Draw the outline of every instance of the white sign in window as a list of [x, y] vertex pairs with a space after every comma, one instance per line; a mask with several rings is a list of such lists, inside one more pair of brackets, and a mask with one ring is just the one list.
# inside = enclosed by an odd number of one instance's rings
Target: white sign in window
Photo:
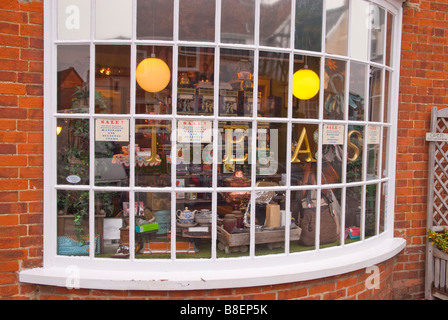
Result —
[[129, 119], [120, 119], [116, 120], [112, 119], [95, 119], [95, 141], [120, 141], [129, 142]]

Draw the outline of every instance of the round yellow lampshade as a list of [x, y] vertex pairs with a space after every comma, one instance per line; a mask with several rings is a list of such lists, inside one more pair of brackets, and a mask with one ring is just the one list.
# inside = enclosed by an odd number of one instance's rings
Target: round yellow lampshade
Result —
[[168, 84], [170, 80], [170, 70], [167, 64], [163, 60], [156, 58], [147, 58], [142, 61], [137, 67], [136, 72], [136, 80], [139, 85], [146, 91], [151, 92], [158, 92], [164, 89]]
[[318, 75], [313, 71], [309, 69], [302, 69], [294, 73], [293, 78], [293, 95], [299, 99], [303, 100], [307, 100], [313, 98], [318, 92], [320, 88], [320, 81]]

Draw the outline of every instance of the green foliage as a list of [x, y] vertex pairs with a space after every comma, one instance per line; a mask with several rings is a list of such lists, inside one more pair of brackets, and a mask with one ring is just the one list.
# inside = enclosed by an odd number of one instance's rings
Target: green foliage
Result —
[[432, 245], [434, 245], [435, 244], [437, 248], [446, 253], [448, 253], [448, 229], [446, 228], [441, 232], [436, 232], [430, 229], [427, 232], [427, 236], [429, 240], [431, 240]]

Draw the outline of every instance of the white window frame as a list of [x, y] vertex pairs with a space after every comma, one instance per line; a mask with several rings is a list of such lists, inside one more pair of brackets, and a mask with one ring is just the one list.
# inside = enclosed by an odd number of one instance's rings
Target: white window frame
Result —
[[[65, 43], [91, 45], [91, 70], [94, 70], [94, 44], [127, 44], [131, 46], [131, 79], [135, 78], [136, 56], [137, 45], [146, 44], [173, 45], [173, 74], [177, 74], [177, 49], [181, 46], [206, 46], [215, 48], [215, 65], [219, 64], [220, 47], [252, 49], [255, 53], [254, 89], [257, 85], [258, 55], [259, 50], [286, 52], [292, 57], [296, 54], [305, 54], [320, 57], [322, 62], [328, 57], [347, 61], [347, 68], [354, 59], [325, 53], [323, 40], [321, 52], [310, 52], [294, 49], [294, 18], [291, 19], [291, 45], [290, 49], [262, 47], [258, 45], [259, 4], [257, 0], [255, 26], [255, 44], [249, 46], [220, 43], [220, 8], [222, 0], [216, 0], [215, 43], [186, 42], [178, 40], [179, 0], [174, 0], [174, 41], [144, 41], [136, 39], [136, 6], [137, 0], [133, 0], [133, 32], [131, 40], [94, 40], [94, 30], [91, 39], [84, 41], [75, 40], [65, 41], [57, 40], [57, 0], [44, 0], [45, 29], [44, 34], [44, 104], [44, 142], [44, 239], [43, 267], [20, 271], [20, 282], [69, 287], [126, 290], [184, 290], [241, 287], [293, 282], [332, 276], [371, 266], [391, 258], [405, 247], [405, 239], [394, 237], [394, 208], [395, 170], [397, 127], [400, 46], [401, 40], [402, 0], [371, 1], [390, 11], [395, 16], [393, 47], [391, 66], [377, 65], [392, 72], [389, 80], [392, 84], [388, 109], [390, 123], [379, 122], [382, 127], [387, 127], [390, 135], [388, 150], [388, 177], [366, 181], [366, 167], [363, 168], [364, 182], [338, 184], [333, 187], [360, 186], [365, 190], [367, 184], [387, 185], [387, 200], [385, 231], [367, 239], [363, 237], [356, 243], [321, 249], [317, 246], [315, 250], [289, 254], [289, 236], [286, 232], [285, 254], [255, 256], [254, 222], [251, 226], [250, 257], [237, 258], [216, 258], [216, 243], [212, 244], [212, 257], [208, 259], [176, 259], [174, 248], [170, 259], [135, 259], [132, 249], [130, 259], [114, 259], [94, 258], [93, 241], [89, 257], [69, 257], [56, 255], [56, 233], [57, 221], [56, 196], [57, 188], [55, 171], [56, 163], [56, 137], [54, 133], [56, 126], [56, 45]], [[90, 166], [90, 186], [71, 186], [72, 190], [88, 190], [90, 194], [90, 230], [94, 228], [94, 191], [129, 191], [130, 203], [134, 203], [134, 192], [166, 192], [167, 188], [141, 188], [134, 185], [134, 168], [130, 166], [130, 187], [122, 189], [94, 187], [94, 166]], [[262, 122], [280, 122], [287, 123], [289, 142], [291, 138], [292, 124], [317, 123], [322, 130], [322, 124], [333, 122], [323, 119], [321, 106], [319, 119], [293, 119], [291, 110], [288, 118], [261, 118]], [[289, 212], [289, 199], [291, 191], [302, 190], [302, 186], [290, 186], [290, 176], [286, 187], [277, 187], [272, 189], [286, 191], [286, 212]], [[89, 115], [59, 115], [59, 117], [88, 117], [90, 121], [90, 132], [93, 137], [95, 116], [91, 110]], [[143, 119], [146, 115], [136, 115], [132, 107], [129, 115], [106, 115], [113, 118]], [[172, 121], [173, 128], [182, 116], [160, 115], [153, 118]], [[219, 117], [215, 107], [215, 114], [208, 117], [217, 129], [218, 120], [236, 120]], [[215, 183], [215, 187], [207, 190], [213, 192], [213, 205], [216, 210], [216, 193], [225, 189], [217, 188]], [[131, 81], [131, 107], [135, 101], [135, 81]], [[254, 128], [258, 121], [255, 109], [254, 116], [248, 118]], [[175, 186], [175, 156], [172, 165], [172, 185]], [[135, 140], [135, 130], [131, 124], [130, 142]], [[335, 122], [347, 127], [349, 123], [347, 119]], [[90, 72], [90, 86], [94, 86], [94, 73]], [[366, 121], [356, 122], [366, 127], [374, 123]], [[177, 92], [175, 79], [173, 79], [173, 98]], [[292, 89], [289, 85], [289, 100], [287, 104], [291, 105]], [[318, 180], [318, 189], [327, 188], [334, 185], [321, 185]], [[167, 190], [174, 196], [177, 188], [172, 187]], [[175, 208], [176, 197], [172, 196], [171, 208]], [[95, 24], [95, 19], [92, 13], [91, 26], [93, 31]], [[295, 13], [295, 1], [291, 0], [291, 10]], [[217, 148], [217, 133], [214, 134], [214, 148]], [[92, 159], [94, 154], [94, 144], [90, 143]], [[293, 70], [293, 59], [290, 59], [290, 75]], [[130, 232], [131, 249], [135, 238]], [[287, 172], [290, 172], [291, 162], [287, 160]], [[219, 101], [218, 90], [215, 90], [215, 101]], [[90, 96], [90, 105], [92, 109], [94, 96]], [[251, 181], [255, 181], [255, 172], [253, 168]], [[131, 205], [130, 217], [134, 216], [134, 209]], [[175, 215], [172, 213], [172, 225], [175, 225]], [[216, 240], [216, 227], [211, 236]], [[193, 193], [205, 189], [191, 189]], [[131, 218], [130, 229], [135, 227]], [[321, 62], [321, 74], [325, 66]], [[176, 110], [175, 98], [172, 109]], [[378, 64], [369, 61], [369, 66]], [[131, 164], [134, 159], [131, 149]], [[368, 149], [365, 143], [364, 155]], [[258, 190], [254, 186], [250, 192]], [[252, 206], [256, 202], [252, 196]], [[323, 22], [325, 27], [325, 8]], [[256, 130], [252, 130], [254, 139]], [[378, 201], [381, 197], [377, 191]], [[215, 216], [213, 226], [217, 223]], [[325, 32], [323, 26], [322, 39]], [[323, 95], [321, 90], [321, 104]]]

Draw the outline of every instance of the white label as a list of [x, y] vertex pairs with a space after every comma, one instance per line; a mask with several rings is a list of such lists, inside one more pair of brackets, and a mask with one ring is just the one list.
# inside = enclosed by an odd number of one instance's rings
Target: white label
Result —
[[212, 140], [212, 121], [197, 121], [180, 120], [178, 123], [178, 143], [210, 143]]
[[439, 142], [448, 141], [448, 134], [444, 133], [426, 133], [426, 141], [432, 141]]
[[379, 144], [380, 142], [380, 127], [378, 126], [370, 126], [368, 127], [367, 136], [367, 144]]
[[95, 141], [116, 141], [129, 142], [129, 119], [95, 119]]
[[79, 183], [81, 180], [82, 179], [78, 176], [76, 175], [71, 175], [66, 177], [67, 182], [74, 184]]
[[330, 125], [328, 124], [323, 126], [323, 144], [342, 145], [343, 145], [344, 141], [344, 126], [342, 125]]

